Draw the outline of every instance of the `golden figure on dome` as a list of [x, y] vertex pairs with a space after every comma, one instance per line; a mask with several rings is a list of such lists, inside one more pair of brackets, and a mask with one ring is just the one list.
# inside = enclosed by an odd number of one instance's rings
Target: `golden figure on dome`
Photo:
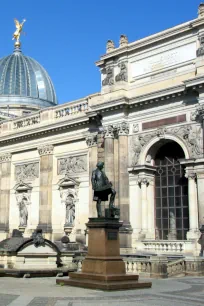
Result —
[[16, 19], [14, 19], [14, 20], [16, 27], [16, 31], [14, 32], [12, 40], [16, 39], [14, 40], [16, 40], [15, 45], [15, 47], [20, 47], [20, 41], [19, 41], [21, 33], [22, 32], [23, 26], [26, 21], [26, 19], [23, 19], [22, 23], [21, 23]]

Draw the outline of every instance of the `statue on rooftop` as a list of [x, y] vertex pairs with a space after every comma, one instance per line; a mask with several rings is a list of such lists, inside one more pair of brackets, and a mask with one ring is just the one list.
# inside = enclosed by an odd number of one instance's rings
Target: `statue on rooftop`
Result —
[[94, 191], [93, 201], [97, 201], [96, 205], [98, 217], [102, 217], [101, 204], [102, 201], [106, 201], [108, 200], [108, 196], [111, 195], [110, 197], [109, 206], [109, 210], [115, 208], [114, 203], [116, 192], [112, 187], [112, 184], [107, 177], [104, 171], [102, 171], [104, 164], [103, 162], [98, 162], [96, 166], [97, 167], [92, 173], [92, 177], [91, 179], [92, 183], [92, 187]]
[[20, 44], [20, 37], [23, 27], [23, 26], [26, 21], [26, 19], [23, 19], [22, 23], [21, 23], [16, 19], [14, 19], [15, 24], [16, 28], [16, 31], [14, 32], [12, 40], [14, 40], [15, 38], [16, 42], [16, 43]]

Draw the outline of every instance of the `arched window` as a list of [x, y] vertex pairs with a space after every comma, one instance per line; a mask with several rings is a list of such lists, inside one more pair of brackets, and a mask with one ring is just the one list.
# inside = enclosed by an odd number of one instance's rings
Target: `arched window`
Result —
[[184, 158], [184, 153], [181, 147], [176, 142], [170, 141], [159, 148], [155, 158], [156, 173], [155, 178], [155, 191], [156, 225], [156, 238], [163, 240], [182, 240], [186, 239], [186, 234], [189, 229], [188, 193], [188, 181], [184, 174], [184, 167], [179, 163], [179, 159]]

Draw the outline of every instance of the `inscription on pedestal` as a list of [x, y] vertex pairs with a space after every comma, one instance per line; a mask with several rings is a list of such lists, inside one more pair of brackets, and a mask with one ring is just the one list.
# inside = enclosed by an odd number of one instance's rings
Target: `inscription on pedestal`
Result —
[[117, 236], [117, 232], [108, 232], [108, 240], [117, 240], [118, 234]]

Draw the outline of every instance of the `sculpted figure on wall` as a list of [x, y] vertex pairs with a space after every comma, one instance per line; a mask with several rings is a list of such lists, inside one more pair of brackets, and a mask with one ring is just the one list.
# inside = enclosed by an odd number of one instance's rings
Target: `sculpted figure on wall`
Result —
[[111, 85], [115, 84], [114, 83], [114, 77], [113, 79], [114, 75], [113, 68], [111, 67], [107, 67], [109, 68], [104, 68], [102, 71], [102, 73], [106, 75], [102, 82], [102, 86]]
[[65, 218], [65, 226], [72, 226], [74, 225], [75, 217], [75, 206], [77, 198], [77, 194], [75, 190], [76, 189], [63, 189], [60, 191], [60, 195], [62, 199], [62, 203], [65, 204], [66, 213]]
[[34, 180], [34, 179], [39, 177], [39, 163], [28, 163], [30, 164], [17, 165], [15, 168], [15, 176], [17, 181], [23, 181], [30, 180]]
[[81, 155], [83, 156], [72, 156], [65, 158], [58, 159], [58, 174], [62, 174], [69, 173], [67, 174], [75, 173], [79, 173], [86, 172], [87, 170], [87, 156], [85, 155]]
[[115, 80], [116, 82], [120, 81], [124, 81], [127, 82], [128, 80], [127, 67], [125, 63], [123, 62], [118, 65], [120, 67], [120, 71], [119, 74], [116, 75]]
[[23, 194], [16, 194], [17, 204], [19, 208], [19, 226], [22, 227], [26, 227], [27, 225], [28, 216], [28, 212], [27, 205], [31, 204], [30, 203], [30, 194], [26, 193], [21, 193]]

